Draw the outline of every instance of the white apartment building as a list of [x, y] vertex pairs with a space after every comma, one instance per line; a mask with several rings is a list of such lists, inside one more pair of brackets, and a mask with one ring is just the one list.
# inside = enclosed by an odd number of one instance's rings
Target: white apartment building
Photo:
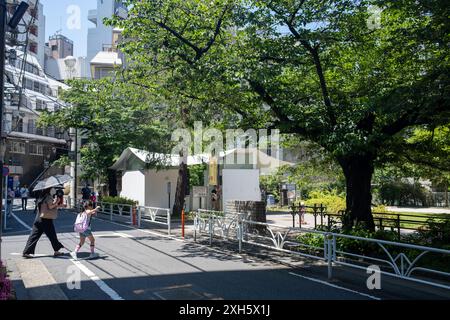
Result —
[[[55, 160], [68, 152], [68, 134], [54, 125], [47, 128], [38, 128], [37, 122], [42, 110], [55, 111], [64, 106], [58, 99], [58, 92], [68, 87], [64, 84], [46, 76], [37, 57], [14, 48], [16, 56], [7, 58], [5, 66], [5, 74], [6, 78], [5, 85], [4, 129], [7, 136], [7, 147], [5, 157], [5, 164], [9, 166], [16, 181], [21, 184], [30, 184]], [[7, 51], [14, 49], [7, 45]]]
[[121, 36], [121, 30], [105, 25], [103, 21], [105, 18], [109, 18], [115, 15], [124, 18], [127, 16], [127, 9], [120, 0], [97, 0], [97, 9], [88, 11], [88, 20], [96, 26], [90, 29], [89, 27], [87, 41], [87, 60], [90, 65], [89, 76], [94, 79], [99, 79], [108, 75], [115, 67], [124, 65], [123, 56], [117, 49], [117, 46]]
[[[27, 53], [35, 56], [41, 66], [44, 66], [45, 58], [45, 25], [46, 21], [43, 12], [43, 6], [40, 1], [34, 0], [29, 0], [28, 3], [30, 6], [18, 27], [14, 32], [8, 32], [6, 37], [8, 44], [14, 47], [18, 46], [24, 48], [26, 44]], [[20, 4], [21, 0], [7, 0], [7, 9], [9, 14], [13, 14], [17, 6]], [[26, 32], [27, 29], [30, 32]]]

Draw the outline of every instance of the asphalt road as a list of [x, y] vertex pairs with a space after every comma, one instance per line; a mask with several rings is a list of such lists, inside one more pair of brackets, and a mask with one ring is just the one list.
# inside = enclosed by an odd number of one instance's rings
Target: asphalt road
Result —
[[[2, 254], [13, 271], [19, 298], [34, 299], [29, 287], [55, 288], [70, 300], [212, 300], [283, 300], [318, 299], [370, 300], [381, 298], [405, 298], [401, 295], [381, 294], [339, 281], [329, 283], [324, 279], [315, 276], [313, 272], [302, 267], [295, 267], [250, 255], [240, 255], [224, 247], [217, 246], [212, 248], [206, 245], [195, 243], [190, 239], [184, 241], [175, 237], [170, 237], [152, 229], [139, 230], [105, 220], [95, 219], [92, 225], [97, 244], [98, 259], [74, 261], [69, 255], [53, 259], [50, 241], [43, 235], [37, 247], [37, 258], [25, 260], [21, 255], [35, 217], [32, 212], [14, 211], [15, 217], [8, 220], [9, 229], [3, 239]], [[77, 234], [73, 232], [74, 214], [64, 210], [56, 221], [56, 228], [61, 242], [72, 251], [78, 242]], [[73, 276], [80, 277], [80, 288], [71, 287]], [[89, 247], [86, 243], [79, 256], [83, 258], [89, 256]], [[364, 283], [364, 275], [360, 275], [360, 286]], [[48, 277], [34, 275], [45, 274], [48, 270]], [[434, 297], [449, 298], [438, 294]], [[358, 278], [352, 274], [349, 278]], [[19, 278], [28, 279], [21, 282]], [[46, 282], [43, 278], [52, 279]]]

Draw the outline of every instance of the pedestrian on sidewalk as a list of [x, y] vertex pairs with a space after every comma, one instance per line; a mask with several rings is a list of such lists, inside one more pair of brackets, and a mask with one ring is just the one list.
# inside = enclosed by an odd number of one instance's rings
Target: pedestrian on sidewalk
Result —
[[89, 201], [91, 196], [91, 189], [90, 189], [88, 184], [86, 184], [81, 191], [82, 195], [82, 200], [85, 202]]
[[91, 194], [90, 200], [92, 203], [93, 208], [95, 208], [97, 205], [97, 197], [95, 192], [94, 190]]
[[73, 259], [77, 260], [78, 256], [77, 257], [78, 253], [84, 244], [87, 237], [90, 242], [90, 249], [91, 253], [89, 259], [97, 257], [97, 255], [95, 252], [95, 237], [93, 236], [91, 226], [92, 216], [96, 214], [100, 207], [93, 208], [93, 202], [89, 200], [84, 203], [84, 211], [78, 214], [75, 224], [74, 230], [79, 233], [80, 241], [73, 252], [70, 253]]
[[300, 212], [299, 210], [301, 223], [303, 225], [307, 224], [305, 220], [306, 209], [305, 202], [302, 201], [300, 205]]
[[60, 251], [62, 249], [67, 249], [59, 242], [54, 225], [54, 220], [56, 220], [58, 215], [58, 209], [67, 207], [67, 204], [59, 204], [56, 196], [56, 189], [54, 188], [44, 190], [41, 196], [37, 201], [37, 211], [36, 218], [33, 225], [33, 228], [23, 252], [23, 257], [30, 258], [35, 254], [35, 249], [38, 242], [44, 232], [51, 242], [54, 252], [55, 257], [63, 255]]
[[20, 189], [20, 194], [22, 201], [22, 210], [25, 211], [27, 210], [27, 205], [29, 194], [29, 190], [27, 185], [23, 185]]
[[7, 197], [7, 216], [10, 217], [12, 213], [13, 205], [14, 205], [15, 193], [11, 188], [8, 188]]

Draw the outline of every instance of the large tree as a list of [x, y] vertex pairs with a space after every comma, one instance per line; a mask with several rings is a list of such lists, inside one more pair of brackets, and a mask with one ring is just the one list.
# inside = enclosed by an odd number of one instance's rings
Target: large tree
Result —
[[[170, 134], [172, 129], [165, 110], [158, 107], [160, 101], [156, 93], [150, 90], [142, 90], [131, 83], [124, 82], [119, 78], [106, 78], [99, 80], [74, 80], [70, 82], [71, 88], [63, 92], [61, 97], [69, 106], [53, 113], [44, 113], [40, 119], [40, 125], [45, 126], [57, 123], [60, 127], [78, 129], [87, 140], [85, 145], [81, 149], [81, 165], [83, 174], [82, 178], [95, 180], [96, 179], [107, 182], [110, 195], [117, 195], [115, 179], [116, 173], [109, 169], [118, 157], [126, 147], [134, 147], [155, 152], [165, 152], [171, 148]], [[160, 166], [164, 164], [148, 159], [150, 165]]]
[[[126, 20], [113, 19], [111, 23], [124, 28], [125, 42], [121, 49], [128, 55], [130, 75], [138, 83], [154, 79], [153, 84], [171, 96], [182, 97], [184, 105], [193, 104], [188, 113], [193, 116], [202, 116], [202, 110], [216, 110], [219, 117], [208, 119], [212, 122], [225, 122], [234, 125], [281, 129], [283, 133], [295, 134], [312, 141], [324, 148], [340, 165], [346, 178], [347, 226], [363, 221], [369, 229], [374, 227], [371, 211], [371, 182], [375, 165], [384, 162], [386, 154], [406, 143], [405, 130], [418, 125], [437, 125], [449, 122], [449, 9], [444, 1], [416, 0], [272, 0], [266, 1], [224, 0], [206, 1], [196, 0], [127, 0], [130, 10]], [[382, 9], [380, 24], [367, 23], [372, 20], [373, 4]]]

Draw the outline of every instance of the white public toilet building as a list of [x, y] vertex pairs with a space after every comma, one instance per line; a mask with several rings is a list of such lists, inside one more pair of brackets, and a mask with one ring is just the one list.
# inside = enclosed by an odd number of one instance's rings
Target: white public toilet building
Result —
[[[174, 204], [180, 161], [180, 156], [151, 153], [133, 148], [126, 148], [111, 169], [121, 172], [121, 177], [118, 188], [120, 196], [135, 200], [142, 206], [172, 209]], [[257, 149], [235, 149], [225, 152], [221, 152], [219, 156], [218, 177], [217, 181], [220, 188], [221, 211], [225, 208], [228, 201], [261, 201], [260, 175], [266, 174], [282, 165], [293, 165], [290, 163], [276, 159]], [[198, 198], [192, 193], [186, 201], [188, 210], [205, 209], [212, 209], [210, 195], [215, 186], [208, 185], [209, 165], [203, 176], [207, 190], [207, 197]], [[210, 158], [207, 154], [187, 157], [187, 166], [209, 164]], [[164, 169], [150, 169], [148, 164], [156, 161], [164, 164]], [[243, 163], [235, 160], [239, 158], [246, 157], [249, 163]], [[253, 157], [254, 161], [248, 160]]]

